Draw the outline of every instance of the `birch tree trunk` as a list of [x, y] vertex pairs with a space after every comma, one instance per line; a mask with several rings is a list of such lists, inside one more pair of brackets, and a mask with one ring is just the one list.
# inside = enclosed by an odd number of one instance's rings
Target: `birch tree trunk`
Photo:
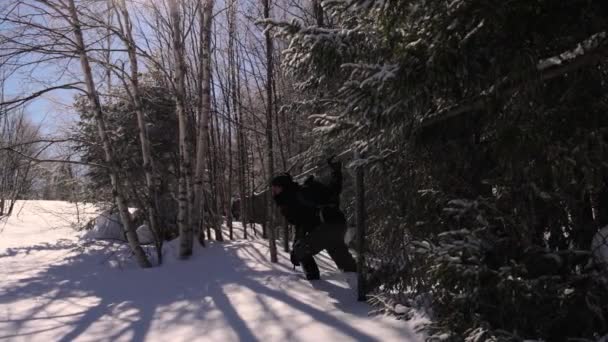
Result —
[[225, 204], [226, 220], [229, 231], [229, 239], [234, 241], [233, 230], [232, 203], [233, 201], [232, 191], [233, 179], [233, 169], [232, 128], [232, 124], [231, 122], [233, 113], [229, 111], [229, 116], [226, 121], [228, 128], [227, 146], [228, 162], [227, 170], [228, 174], [228, 177], [226, 189], [226, 200]]
[[[244, 238], [248, 239], [247, 226], [249, 219], [249, 206], [246, 198], [247, 190], [248, 162], [246, 140], [245, 132], [244, 128], [243, 111], [240, 104], [241, 98], [240, 55], [237, 54], [238, 49], [235, 49], [233, 56], [234, 56], [235, 79], [233, 85], [235, 88], [233, 92], [233, 101], [236, 108], [237, 135], [238, 181], [239, 183], [238, 188], [240, 201], [239, 204], [240, 219], [243, 227]], [[233, 33], [230, 37], [236, 41], [236, 8], [233, 17], [234, 24]]]
[[234, 61], [234, 36], [236, 32], [236, 8], [237, 4], [236, 0], [231, 0], [228, 4], [228, 12], [227, 16], [228, 26], [228, 94], [229, 92], [228, 107], [230, 108], [226, 122], [228, 125], [228, 182], [226, 192], [228, 198], [228, 202], [226, 210], [226, 223], [228, 226], [228, 232], [230, 240], [234, 240], [234, 236], [232, 224], [232, 210], [233, 196], [232, 192], [233, 174], [232, 124], [236, 121], [238, 106], [238, 101], [236, 95], [236, 64]]
[[237, 155], [238, 161], [237, 165], [238, 175], [238, 188], [240, 201], [239, 204], [240, 220], [242, 224], [244, 232], [244, 238], [247, 239], [247, 224], [249, 220], [249, 208], [246, 197], [247, 189], [247, 153], [245, 143], [245, 136], [243, 126], [242, 110], [239, 107], [236, 114], [237, 120]]
[[[272, 89], [273, 69], [273, 44], [269, 29], [265, 30], [267, 74], [266, 75], [266, 94], [267, 98], [266, 115], [266, 128], [267, 150], [267, 175], [271, 178], [274, 172], [273, 134], [273, 93]], [[267, 207], [267, 211], [266, 220], [270, 251], [271, 258], [271, 262], [277, 262], [277, 255], [273, 214], [273, 205], [271, 195], [266, 195]], [[265, 19], [270, 19], [270, 0], [263, 0], [264, 10], [264, 15]]]
[[[213, 159], [214, 163], [213, 174], [213, 192], [214, 208], [216, 213], [214, 225], [215, 235], [215, 239], [218, 241], [223, 241], [223, 237], [221, 232], [222, 222], [223, 224], [222, 218], [223, 184], [223, 171], [224, 167], [223, 165], [220, 146], [221, 142], [220, 131], [220, 124], [217, 113], [211, 119], [213, 123], [211, 131], [213, 150]], [[211, 97], [214, 101], [217, 98], [214, 92]], [[213, 108], [217, 108], [216, 103]]]
[[115, 159], [113, 149], [108, 136], [100, 101], [96, 89], [88, 57], [86, 51], [84, 40], [79, 19], [74, 0], [68, 0], [68, 4], [75, 41], [77, 52], [80, 58], [81, 67], [84, 74], [87, 91], [88, 96], [94, 111], [94, 115], [97, 126], [98, 133], [101, 140], [106, 162], [109, 168], [109, 173], [114, 199], [116, 202], [129, 245], [135, 256], [137, 263], [142, 267], [150, 267], [151, 265], [145, 253], [141, 247], [138, 240], [137, 235], [132, 225], [131, 219], [126, 202], [123, 196], [119, 181], [119, 169]]
[[211, 56], [210, 51], [212, 12], [214, 4], [214, 0], [207, 0], [203, 2], [199, 3], [199, 16], [201, 32], [201, 36], [199, 61], [200, 65], [199, 110], [199, 117], [197, 133], [196, 159], [195, 166], [195, 178], [194, 209], [195, 217], [194, 221], [196, 225], [199, 242], [204, 240], [201, 238], [205, 223], [203, 219], [204, 193], [204, 178], [205, 162], [204, 158], [205, 154], [208, 149], [207, 140], [209, 129], [209, 120], [211, 107], [210, 94], [210, 60]]
[[247, 151], [245, 143], [245, 135], [243, 125], [243, 113], [239, 105], [237, 112], [237, 141], [238, 167], [239, 196], [240, 200], [239, 205], [240, 219], [242, 223], [244, 231], [244, 237], [246, 240], [248, 236], [247, 229], [247, 224], [249, 221], [249, 205], [246, 197], [248, 185], [247, 184], [248, 174]]
[[138, 133], [140, 141], [143, 163], [143, 167], [145, 175], [147, 190], [146, 210], [151, 230], [155, 237], [158, 263], [162, 265], [162, 249], [163, 239], [157, 219], [158, 217], [156, 188], [154, 182], [153, 167], [153, 163], [145, 116], [143, 110], [141, 93], [139, 85], [139, 75], [136, 45], [132, 33], [132, 25], [125, 0], [120, 0], [120, 8], [124, 22], [124, 31], [123, 39], [126, 46], [129, 58], [131, 70], [130, 80], [132, 89], [132, 101], [134, 106], [138, 124]]
[[185, 259], [192, 255], [193, 241], [193, 231], [190, 218], [190, 203], [189, 199], [191, 170], [191, 162], [189, 152], [187, 134], [187, 118], [185, 110], [185, 72], [186, 66], [184, 58], [184, 50], [181, 26], [181, 20], [178, 0], [169, 0], [169, 10], [172, 27], [172, 41], [175, 93], [176, 113], [178, 121], [179, 145], [179, 164], [178, 187], [178, 214], [177, 221], [180, 238], [180, 258]]
[[[275, 113], [274, 120], [276, 135], [278, 143], [278, 147], [280, 154], [281, 166], [282, 170], [287, 170], [287, 158], [285, 152], [285, 147], [284, 138], [281, 132], [282, 128], [280, 124], [279, 116], [279, 112], [277, 104], [279, 98], [276, 89], [276, 82], [273, 82], [273, 91], [275, 102]], [[285, 252], [290, 252], [289, 241], [289, 226], [287, 221], [285, 217], [281, 217], [280, 224], [282, 228], [283, 248]], [[278, 63], [280, 66], [280, 61]]]

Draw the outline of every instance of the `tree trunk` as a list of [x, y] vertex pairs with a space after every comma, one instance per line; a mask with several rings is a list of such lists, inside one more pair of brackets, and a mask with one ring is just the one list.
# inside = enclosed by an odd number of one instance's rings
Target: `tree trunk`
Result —
[[229, 90], [231, 102], [228, 104], [231, 109], [229, 112], [229, 119], [227, 120], [228, 128], [228, 156], [229, 160], [228, 171], [228, 188], [227, 193], [229, 200], [227, 211], [227, 222], [229, 230], [229, 237], [232, 241], [234, 239], [233, 232], [233, 218], [232, 214], [233, 192], [233, 153], [232, 142], [233, 138], [232, 133], [232, 124], [237, 121], [238, 104], [236, 79], [237, 67], [235, 60], [235, 52], [234, 45], [236, 30], [236, 10], [237, 4], [235, 0], [230, 0], [227, 18], [229, 30], [228, 52], [229, 76]]
[[224, 192], [224, 210], [226, 217], [226, 224], [228, 228], [228, 236], [230, 240], [234, 240], [232, 208], [233, 196], [232, 192], [233, 176], [232, 129], [232, 125], [231, 121], [233, 116], [233, 111], [232, 106], [228, 105], [227, 117], [225, 117], [224, 124], [227, 129], [227, 135], [225, 135], [225, 142], [224, 146], [226, 146], [226, 171], [228, 172]]
[[158, 223], [157, 196], [153, 172], [153, 163], [145, 117], [143, 110], [142, 99], [139, 84], [139, 74], [136, 47], [132, 34], [132, 26], [129, 14], [125, 0], [121, 0], [120, 7], [124, 22], [124, 42], [126, 46], [131, 66], [131, 71], [130, 80], [132, 88], [132, 100], [137, 118], [139, 138], [140, 142], [147, 190], [147, 197], [145, 202], [150, 228], [154, 235], [157, 254], [158, 263], [162, 265], [162, 254], [163, 236]]
[[[220, 132], [220, 124], [217, 113], [212, 117], [214, 130], [212, 131], [214, 146], [214, 159], [215, 163], [214, 174], [214, 201], [216, 213], [216, 221], [214, 226], [215, 230], [215, 235], [216, 241], [223, 241], [222, 228], [223, 221], [222, 218], [223, 185], [224, 181], [223, 172], [224, 168], [221, 153], [220, 145], [221, 141]], [[211, 98], [216, 99], [215, 95]], [[216, 104], [215, 108], [217, 108]]]
[[248, 197], [247, 202], [248, 212], [250, 216], [250, 228], [253, 236], [258, 236], [258, 232], [255, 227], [255, 222], [251, 219], [254, 217], [253, 210], [254, 210], [252, 201], [248, 199], [253, 198], [254, 190], [255, 186], [254, 181], [255, 174], [253, 165], [254, 154], [253, 150], [253, 146], [246, 145], [246, 153], [247, 177], [248, 191], [245, 195]]
[[179, 14], [178, 0], [169, 0], [169, 8], [172, 26], [172, 41], [173, 53], [175, 94], [176, 112], [178, 121], [179, 143], [179, 164], [178, 187], [178, 215], [177, 220], [180, 236], [180, 257], [184, 259], [192, 255], [193, 239], [193, 231], [189, 214], [191, 213], [190, 206], [190, 190], [191, 164], [189, 152], [187, 135], [188, 127], [187, 119], [185, 109], [185, 71], [186, 67], [184, 59], [184, 52], [180, 13]]
[[[366, 301], [365, 270], [365, 253], [366, 243], [365, 238], [366, 222], [365, 224], [366, 216], [365, 196], [364, 177], [364, 170], [362, 166], [358, 166], [355, 170], [355, 191], [356, 201], [355, 205], [356, 215], [357, 237], [357, 264], [358, 286], [358, 301]], [[357, 152], [355, 156], [357, 160], [361, 158], [360, 154]]]
[[[283, 170], [287, 171], [287, 158], [285, 152], [285, 148], [284, 139], [281, 133], [280, 121], [279, 119], [278, 110], [275, 105], [276, 113], [274, 118], [275, 122], [275, 129], [277, 134], [278, 148], [280, 153], [281, 161], [281, 166]], [[285, 252], [289, 252], [289, 226], [287, 220], [283, 217], [281, 220], [281, 224], [283, 236], [283, 248]], [[273, 88], [274, 92], [275, 100], [276, 105], [278, 97], [275, 84]]]
[[248, 238], [247, 227], [249, 220], [249, 207], [247, 204], [247, 190], [248, 186], [247, 181], [248, 177], [247, 166], [247, 156], [246, 147], [244, 142], [245, 138], [242, 125], [242, 112], [240, 108], [237, 114], [238, 120], [237, 146], [238, 148], [238, 168], [239, 196], [240, 200], [239, 204], [240, 220], [242, 224], [244, 237], [246, 239]]
[[321, 0], [313, 0], [313, 10], [316, 21], [318, 27], [322, 27], [324, 26], [323, 9], [321, 5]]
[[[108, 26], [106, 34], [107, 35], [106, 39], [107, 49], [105, 56], [106, 60], [105, 62], [109, 65], [111, 64], [112, 36], [111, 28], [112, 22], [112, 11], [113, 0], [108, 0], [107, 5], [108, 13], [107, 24]], [[111, 68], [107, 67], [106, 70], [106, 87], [109, 95], [111, 93], [112, 85], [112, 73]]]
[[[212, 116], [210, 117], [209, 138], [208, 136], [209, 149], [208, 153], [209, 157], [210, 183], [210, 197], [207, 208], [211, 213], [211, 223], [208, 227], [213, 227], [214, 231], [218, 225], [218, 221], [217, 201], [218, 197], [216, 189], [217, 185], [217, 159], [216, 152], [217, 152], [215, 140], [215, 127], [214, 129], [215, 123]], [[208, 237], [210, 238], [210, 234], [211, 230], [208, 228]]]
[[[233, 100], [236, 107], [237, 133], [238, 174], [240, 206], [240, 218], [243, 228], [244, 239], [248, 239], [247, 226], [249, 219], [249, 206], [246, 197], [248, 186], [248, 164], [246, 139], [243, 116], [243, 111], [240, 103], [241, 99], [240, 54], [235, 54], [239, 49], [235, 49], [234, 59], [235, 71], [235, 82], [232, 84], [236, 87], [233, 93]], [[232, 39], [236, 40], [236, 29], [235, 27]], [[236, 10], [234, 10], [234, 22], [236, 25]], [[236, 2], [236, 0], [231, 1]]]
[[134, 254], [138, 263], [142, 267], [150, 267], [151, 265], [145, 253], [139, 243], [136, 232], [133, 228], [127, 205], [120, 188], [119, 177], [118, 172], [119, 168], [114, 157], [114, 153], [108, 136], [100, 101], [96, 90], [94, 81], [86, 50], [79, 19], [74, 0], [68, 2], [72, 26], [78, 55], [79, 55], [82, 69], [84, 74], [88, 98], [93, 108], [99, 136], [102, 141], [106, 164], [109, 166], [109, 173], [114, 199], [117, 205], [119, 212], [129, 245]]
[[[267, 66], [266, 93], [267, 98], [266, 115], [266, 128], [267, 150], [267, 172], [268, 178], [272, 177], [274, 170], [273, 135], [273, 93], [272, 89], [273, 71], [273, 43], [270, 35], [270, 31], [266, 30], [264, 34], [266, 42], [266, 62]], [[275, 230], [273, 216], [273, 207], [272, 196], [266, 196], [267, 210], [266, 220], [270, 251], [271, 258], [271, 262], [277, 262], [277, 255], [275, 235]], [[264, 15], [265, 19], [270, 19], [270, 0], [263, 0], [264, 10]]]
[[228, 176], [225, 194], [225, 202], [226, 222], [228, 227], [229, 233], [229, 239], [234, 241], [233, 228], [232, 206], [233, 198], [232, 194], [233, 174], [233, 164], [232, 141], [232, 125], [230, 121], [232, 116], [232, 115], [229, 111], [229, 115], [230, 115], [226, 121], [228, 128], [227, 146], [228, 162], [227, 168]]
[[199, 242], [202, 242], [201, 236], [205, 223], [203, 219], [204, 201], [204, 174], [205, 166], [204, 155], [208, 149], [207, 140], [209, 129], [209, 120], [211, 108], [210, 93], [210, 75], [211, 71], [210, 66], [210, 51], [212, 12], [214, 4], [214, 0], [206, 0], [203, 5], [199, 3], [199, 17], [201, 30], [200, 55], [200, 81], [199, 96], [200, 100], [199, 109], [199, 116], [197, 137], [196, 158], [194, 212], [196, 216], [194, 221], [198, 230]]

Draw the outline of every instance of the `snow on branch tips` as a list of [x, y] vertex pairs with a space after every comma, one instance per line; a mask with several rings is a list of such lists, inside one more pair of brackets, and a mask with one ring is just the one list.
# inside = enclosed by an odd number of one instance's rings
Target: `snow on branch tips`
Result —
[[390, 2], [389, 0], [324, 0], [321, 5], [325, 8], [337, 7], [339, 6], [347, 10], [354, 11], [366, 11], [374, 9], [383, 9], [387, 7]]
[[349, 68], [353, 69], [351, 74], [351, 78], [356, 75], [357, 71], [366, 78], [360, 82], [359, 86], [361, 88], [379, 83], [383, 83], [390, 80], [395, 78], [396, 74], [399, 69], [399, 64], [362, 64], [346, 63], [341, 66], [343, 69]]
[[540, 60], [537, 65], [537, 69], [541, 71], [555, 66], [561, 65], [566, 62], [569, 62], [576, 58], [585, 54], [590, 51], [594, 50], [602, 46], [607, 45], [608, 41], [606, 32], [600, 32], [593, 35], [587, 39], [577, 45], [574, 49], [566, 51], [556, 56], [554, 56], [544, 59]]
[[281, 21], [270, 18], [263, 18], [255, 22], [256, 25], [261, 25], [265, 26], [263, 33], [264, 34], [269, 30], [273, 28], [277, 28], [279, 29], [275, 36], [280, 36], [291, 35], [301, 31], [304, 25], [302, 21], [296, 18], [292, 18], [291, 22]]
[[310, 119], [314, 120], [315, 125], [326, 125], [336, 123], [340, 120], [338, 116], [323, 114], [314, 114], [309, 116]]
[[[608, 37], [605, 31], [593, 35], [584, 41], [578, 44], [576, 48], [565, 52], [559, 55], [544, 59], [537, 63], [538, 76], [535, 76], [535, 79], [542, 82], [560, 77], [570, 72], [593, 65], [606, 58], [608, 54]], [[531, 80], [526, 80], [516, 83], [508, 77], [504, 77], [501, 81], [493, 85], [475, 97], [444, 108], [427, 115], [421, 119], [420, 126], [418, 129], [428, 127], [444, 121], [450, 118], [462, 115], [481, 109], [498, 94], [504, 98], [510, 96], [528, 84]]]
[[460, 44], [466, 44], [476, 33], [482, 29], [485, 23], [485, 19], [483, 19], [478, 23], [479, 24], [475, 27], [465, 35], [465, 37], [461, 40]]

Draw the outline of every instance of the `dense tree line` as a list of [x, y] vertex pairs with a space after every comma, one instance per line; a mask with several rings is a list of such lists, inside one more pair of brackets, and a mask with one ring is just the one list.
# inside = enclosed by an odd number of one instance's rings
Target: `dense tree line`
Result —
[[[266, 186], [276, 163], [283, 169], [294, 165], [288, 159], [308, 147], [302, 135], [309, 125], [294, 112], [280, 110], [294, 91], [281, 69], [279, 49], [273, 47], [274, 37], [257, 22], [261, 17], [285, 17], [286, 13], [307, 13], [307, 5], [295, 6], [295, 12], [289, 2], [259, 4], [254, 2], [194, 0], [133, 2], [120, 0], [96, 1], [20, 0], [2, 7], [3, 66], [34, 75], [38, 69], [62, 75], [52, 87], [42, 83], [40, 90], [1, 102], [5, 106], [15, 107], [57, 89], [69, 89], [76, 92], [75, 109], [82, 120], [69, 135], [70, 146], [81, 159], [73, 162], [88, 165], [87, 179], [91, 182], [88, 200], [114, 202], [124, 225], [130, 245], [142, 266], [151, 265], [140, 249], [126, 207], [132, 205], [143, 209], [156, 236], [159, 253], [165, 238], [179, 236], [181, 244], [180, 254], [186, 259], [191, 253], [194, 236], [202, 243], [205, 238], [222, 239], [221, 227], [224, 216], [232, 234], [232, 202], [240, 203], [240, 212], [245, 222], [252, 221], [248, 202], [238, 198], [251, 198]], [[274, 229], [263, 229], [272, 242], [273, 260], [275, 256]], [[267, 210], [271, 211], [270, 198], [265, 197]], [[262, 222], [265, 227], [274, 227], [273, 223]]]
[[428, 301], [434, 315], [430, 333], [449, 333], [453, 340], [479, 341], [536, 338], [557, 341], [579, 338], [594, 340], [607, 333], [608, 302], [606, 270], [592, 257], [590, 248], [592, 236], [607, 224], [608, 172], [605, 164], [608, 140], [606, 115], [607, 45], [608, 4], [601, 1], [450, 1], [368, 1], [349, 0], [324, 2], [329, 18], [325, 27], [299, 22], [271, 22], [289, 42], [284, 61], [310, 95], [308, 99], [324, 106], [322, 111], [315, 111], [321, 145], [354, 146], [365, 154], [368, 171], [369, 234], [370, 267], [376, 270], [369, 285], [376, 285], [380, 301], [388, 304], [397, 292], [413, 301]]

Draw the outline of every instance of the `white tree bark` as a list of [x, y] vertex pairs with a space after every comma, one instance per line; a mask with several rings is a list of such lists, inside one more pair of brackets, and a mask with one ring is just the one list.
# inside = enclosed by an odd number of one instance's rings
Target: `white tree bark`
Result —
[[202, 239], [202, 234], [205, 222], [203, 218], [204, 192], [204, 186], [203, 186], [205, 171], [205, 153], [208, 149], [207, 142], [209, 131], [209, 120], [211, 108], [210, 90], [211, 72], [210, 60], [212, 12], [214, 4], [214, 0], [200, 0], [199, 7], [199, 15], [201, 31], [200, 54], [200, 80], [199, 95], [200, 99], [199, 108], [199, 119], [197, 133], [196, 160], [195, 165], [195, 181], [194, 204], [195, 221], [200, 242]]
[[125, 0], [120, 0], [119, 3], [123, 21], [123, 39], [128, 53], [131, 70], [130, 77], [130, 81], [132, 89], [131, 94], [132, 102], [134, 106], [137, 119], [142, 156], [147, 189], [147, 198], [146, 209], [151, 230], [155, 236], [158, 262], [162, 264], [162, 245], [163, 239], [157, 219], [158, 213], [156, 202], [156, 188], [154, 183], [153, 166], [153, 162], [145, 116], [143, 110], [142, 97], [139, 85], [139, 72], [136, 47], [136, 43], [132, 34], [132, 25]]
[[177, 222], [180, 235], [180, 250], [179, 254], [181, 258], [187, 258], [192, 254], [193, 242], [193, 231], [190, 218], [190, 193], [191, 162], [189, 152], [187, 134], [187, 118], [185, 110], [185, 76], [186, 66], [184, 58], [184, 50], [182, 33], [180, 12], [178, 0], [168, 0], [170, 17], [172, 28], [172, 38], [173, 60], [175, 93], [176, 113], [178, 121], [179, 147], [178, 202], [178, 213]]
[[126, 202], [123, 196], [119, 180], [119, 169], [115, 159], [113, 149], [110, 142], [99, 97], [97, 93], [96, 88], [87, 54], [78, 14], [74, 0], [68, 0], [69, 11], [71, 19], [77, 52], [80, 59], [82, 71], [84, 75], [88, 98], [93, 108], [99, 136], [102, 142], [105, 157], [105, 161], [109, 169], [109, 173], [114, 199], [117, 205], [119, 212], [129, 245], [134, 254], [138, 264], [142, 267], [150, 267], [151, 265], [145, 253], [141, 247], [138, 240], [137, 235], [132, 225], [131, 219]]
[[228, 45], [228, 53], [229, 93], [228, 105], [231, 109], [227, 122], [228, 128], [228, 168], [229, 176], [228, 174], [227, 195], [228, 199], [227, 204], [227, 223], [229, 230], [229, 238], [233, 241], [233, 218], [232, 214], [233, 192], [233, 152], [232, 143], [233, 135], [232, 127], [237, 115], [239, 108], [237, 93], [238, 89], [236, 83], [237, 66], [235, 62], [235, 51], [234, 46], [236, 31], [236, 14], [237, 4], [236, 0], [230, 0], [227, 16], [229, 40]]
[[[267, 99], [266, 114], [266, 129], [267, 151], [267, 173], [270, 179], [274, 172], [273, 134], [273, 93], [272, 89], [273, 69], [273, 44], [269, 30], [265, 30], [266, 50], [266, 64], [267, 69], [266, 78], [266, 95]], [[278, 262], [277, 255], [275, 235], [275, 230], [273, 216], [273, 205], [271, 196], [267, 193], [267, 209], [266, 222], [269, 241], [270, 253], [272, 262]], [[264, 15], [265, 19], [270, 19], [270, 0], [263, 0], [264, 10]]]

